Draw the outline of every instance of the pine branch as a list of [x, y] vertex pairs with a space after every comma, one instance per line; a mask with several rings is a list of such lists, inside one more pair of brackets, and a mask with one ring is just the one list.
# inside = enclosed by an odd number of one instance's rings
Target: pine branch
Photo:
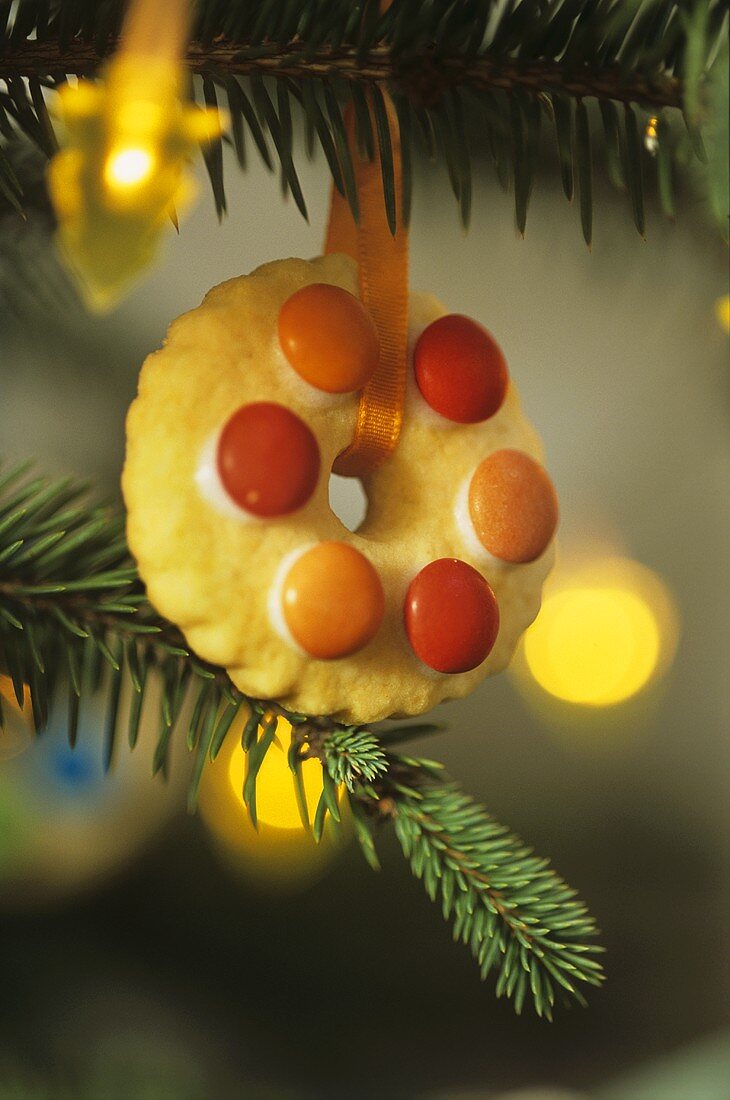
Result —
[[176, 627], [159, 617], [148, 602], [126, 547], [123, 517], [116, 509], [84, 503], [85, 486], [67, 480], [28, 479], [25, 466], [0, 472], [0, 663], [12, 679], [17, 699], [22, 699], [25, 684], [29, 685], [35, 726], [40, 732], [47, 723], [57, 685], [67, 684], [69, 740], [75, 742], [81, 701], [104, 685], [107, 705], [105, 763], [111, 765], [117, 730], [117, 712], [123, 678], [130, 681], [134, 692], [128, 727], [130, 745], [136, 743], [150, 669], [157, 669], [162, 685], [159, 707], [159, 733], [154, 770], [165, 770], [171, 733], [190, 689], [206, 700], [206, 708], [194, 709], [188, 732], [189, 745], [198, 744], [206, 718], [216, 717], [212, 732], [245, 702], [261, 712], [263, 708], [237, 691], [223, 671], [193, 656]]
[[[628, 208], [640, 233], [644, 234], [646, 198], [654, 180], [664, 214], [675, 216], [674, 180], [689, 167], [706, 195], [712, 218], [727, 233], [727, 0], [624, 0], [616, 4], [596, 4], [591, 0], [513, 0], [501, 6], [490, 0], [445, 0], [440, 4], [396, 0], [383, 16], [374, 0], [358, 5], [346, 0], [231, 2], [225, 5], [203, 2], [186, 65], [203, 79], [206, 103], [226, 106], [231, 119], [231, 139], [241, 166], [246, 167], [248, 136], [268, 168], [279, 167], [283, 181], [306, 217], [306, 202], [297, 176], [293, 118], [303, 119], [309, 155], [320, 145], [336, 186], [355, 209], [352, 153], [342, 140], [341, 111], [350, 102], [356, 110], [361, 150], [370, 156], [375, 142], [364, 99], [374, 85], [389, 87], [395, 101], [407, 175], [404, 208], [408, 219], [411, 168], [419, 146], [446, 167], [463, 224], [469, 224], [474, 169], [490, 154], [499, 183], [514, 193], [516, 226], [523, 234], [538, 167], [542, 121], [554, 130], [566, 197], [572, 198], [574, 180], [578, 181], [580, 222], [588, 244], [593, 233], [593, 175], [600, 170], [629, 194]], [[117, 43], [122, 2], [99, 5], [87, 0], [61, 6], [49, 19], [42, 0], [25, 0], [0, 38], [0, 135], [21, 130], [48, 155], [55, 143], [43, 97], [70, 75], [92, 76]], [[205, 154], [218, 215], [226, 210], [221, 145]], [[0, 154], [0, 191], [19, 207], [23, 200], [11, 171]], [[394, 186], [386, 137], [379, 133], [386, 195]], [[600, 117], [585, 107], [585, 101], [598, 100]], [[657, 138], [642, 140], [650, 119]]]
[[[603, 949], [592, 942], [597, 933], [595, 923], [575, 893], [541, 858], [443, 775], [441, 765], [431, 761], [385, 753], [383, 771], [371, 782], [357, 782], [349, 789], [356, 833], [367, 861], [377, 868], [372, 832], [373, 822], [390, 821], [413, 874], [422, 880], [430, 900], [440, 900], [443, 919], [453, 918], [453, 938], [469, 946], [484, 979], [493, 971], [497, 973], [496, 993], [510, 997], [518, 1014], [529, 994], [538, 1015], [551, 1019], [557, 995], [586, 1004], [579, 985], [600, 986], [605, 975], [596, 957]], [[317, 749], [315, 740], [309, 750], [322, 759], [330, 771], [341, 750], [342, 739], [329, 734]], [[352, 754], [358, 736], [368, 752], [374, 736], [366, 731], [353, 731], [347, 749]]]
[[385, 754], [380, 746], [378, 739], [372, 732], [355, 727], [344, 727], [328, 731], [323, 743], [324, 763], [331, 778], [336, 785], [344, 785], [351, 793], [359, 782], [371, 783], [387, 771], [388, 766]]
[[[558, 987], [582, 1002], [576, 983], [599, 984], [603, 972], [593, 957], [595, 926], [573, 894], [547, 866], [441, 774], [440, 765], [386, 751], [374, 731], [288, 711], [273, 702], [250, 698], [237, 690], [225, 672], [193, 655], [175, 626], [158, 616], [147, 600], [123, 539], [123, 518], [115, 509], [84, 504], [85, 487], [67, 479], [51, 481], [29, 477], [27, 466], [0, 471], [0, 670], [11, 677], [18, 705], [23, 706], [28, 685], [36, 732], [42, 733], [60, 693], [67, 699], [69, 741], [75, 744], [80, 708], [99, 688], [104, 688], [105, 765], [111, 766], [118, 731], [120, 703], [125, 682], [131, 694], [127, 734], [132, 748], [137, 740], [151, 670], [155, 670], [161, 686], [157, 720], [159, 732], [153, 756], [153, 772], [165, 772], [173, 735], [184, 735], [195, 760], [188, 805], [194, 809], [206, 762], [217, 757], [242, 706], [248, 713], [241, 740], [248, 759], [243, 797], [255, 825], [257, 774], [286, 717], [292, 728], [289, 761], [302, 817], [309, 826], [301, 773], [302, 760], [313, 757], [322, 762], [322, 792], [311, 825], [315, 840], [322, 837], [327, 822], [340, 823], [339, 790], [347, 789], [357, 835], [369, 864], [378, 867], [371, 830], [375, 821], [391, 821], [414, 875], [423, 879], [430, 898], [440, 897], [444, 917], [454, 916], [454, 936], [469, 944], [484, 976], [498, 969], [497, 993], [512, 996], [519, 1012], [530, 989], [537, 1012], [550, 1018]], [[439, 730], [437, 725], [395, 726], [381, 736], [389, 745]]]
[[[184, 59], [189, 72], [202, 76], [214, 72], [231, 76], [264, 76], [296, 80], [335, 80], [366, 86], [386, 83], [406, 93], [416, 104], [442, 98], [451, 89], [521, 91], [564, 94], [577, 98], [596, 97], [659, 108], [682, 108], [683, 84], [679, 78], [662, 74], [627, 73], [616, 64], [593, 71], [583, 64], [572, 69], [556, 61], [479, 58], [472, 60], [459, 54], [442, 54], [434, 47], [424, 49], [416, 64], [411, 58], [401, 59], [388, 47], [377, 47], [365, 53], [354, 47], [335, 49], [324, 47], [314, 51], [293, 42], [277, 47], [243, 47], [238, 43], [230, 44], [192, 42]], [[0, 79], [7, 77], [32, 78], [58, 72], [81, 77], [95, 76], [104, 60], [116, 49], [117, 40], [109, 40], [101, 51], [94, 42], [74, 41], [62, 50], [58, 41], [28, 41], [19, 52], [6, 54], [0, 61]]]
[[[603, 979], [601, 966], [593, 956], [603, 950], [589, 941], [596, 935], [595, 924], [582, 903], [545, 861], [535, 855], [521, 840], [493, 820], [479, 804], [461, 792], [456, 784], [433, 775], [421, 762], [398, 758], [387, 774], [394, 792], [392, 813], [396, 834], [413, 873], [422, 880], [429, 898], [440, 901], [444, 918], [453, 917], [453, 938], [469, 946], [484, 979], [493, 969], [497, 974], [496, 995], [511, 997], [519, 1014], [527, 994], [531, 992], [537, 1014], [551, 1018], [556, 994], [564, 992], [581, 1003], [585, 1003], [577, 983], [599, 985]], [[405, 776], [396, 783], [392, 775], [398, 764], [405, 769]]]
[[[0, 146], [0, 328], [10, 317], [33, 325], [40, 314], [46, 327], [50, 320], [73, 326], [80, 316], [81, 306], [75, 288], [49, 244], [56, 222], [47, 195], [44, 178], [46, 163], [45, 156], [27, 140], [13, 138], [4, 149]], [[13, 190], [2, 191], [3, 163], [8, 176], [13, 182]]]

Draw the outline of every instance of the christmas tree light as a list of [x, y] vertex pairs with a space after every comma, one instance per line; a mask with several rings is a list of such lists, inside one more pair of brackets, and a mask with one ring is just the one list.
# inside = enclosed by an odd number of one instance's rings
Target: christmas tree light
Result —
[[189, 18], [188, 4], [179, 0], [136, 0], [129, 10], [119, 51], [107, 65], [100, 82], [81, 81], [63, 86], [59, 94], [59, 113], [65, 128], [65, 143], [49, 165], [49, 188], [58, 219], [58, 242], [62, 255], [79, 282], [88, 304], [95, 309], [110, 308], [152, 261], [165, 228], [191, 200], [195, 190], [186, 166], [197, 144], [218, 136], [223, 122], [218, 111], [202, 110], [182, 101], [185, 71], [179, 59], [187, 37]]

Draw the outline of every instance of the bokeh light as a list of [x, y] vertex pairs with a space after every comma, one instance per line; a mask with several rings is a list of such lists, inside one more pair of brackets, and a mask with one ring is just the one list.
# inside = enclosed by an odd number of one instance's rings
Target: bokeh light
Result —
[[[11, 699], [7, 698], [8, 679], [1, 682], [6, 733], [17, 720], [28, 726], [26, 751], [2, 760], [0, 771], [0, 910], [35, 906], [88, 889], [129, 862], [173, 815], [183, 810], [192, 760], [184, 749], [172, 754], [166, 783], [151, 776], [150, 761], [159, 730], [156, 706], [159, 696], [159, 679], [154, 675], [148, 686], [149, 708], [143, 713], [137, 749], [132, 753], [124, 737], [118, 736], [111, 770], [107, 775], [104, 766], [106, 716], [102, 698], [89, 699], [81, 709], [75, 748], [68, 744], [66, 701], [61, 694], [51, 706], [47, 728], [36, 737], [32, 732], [32, 714], [28, 696], [21, 712], [10, 685]], [[119, 719], [124, 724], [129, 704], [129, 694], [121, 699]]]
[[[286, 750], [290, 742], [291, 726], [284, 719], [280, 719], [277, 734], [278, 744], [274, 743], [264, 759], [257, 776], [256, 789], [257, 819], [260, 825], [264, 824], [276, 829], [301, 833], [304, 827], [296, 800], [292, 773], [288, 765]], [[242, 793], [246, 770], [246, 755], [238, 741], [231, 752], [228, 768], [228, 780], [242, 815], [247, 815]], [[308, 809], [311, 816], [315, 809], [322, 789], [322, 768], [317, 760], [312, 759], [302, 762], [302, 776]]]
[[715, 310], [717, 319], [720, 325], [726, 332], [730, 332], [730, 295], [725, 295], [717, 300]]
[[32, 741], [32, 716], [29, 690], [26, 684], [24, 688], [22, 708], [18, 703], [11, 678], [0, 673], [0, 705], [3, 719], [0, 725], [0, 761], [9, 760], [25, 751]]
[[525, 640], [525, 654], [528, 665], [538, 683], [553, 695], [571, 702], [604, 707], [620, 702], [639, 691], [648, 681], [656, 668], [660, 645], [659, 628], [651, 609], [639, 595], [633, 592], [614, 588], [577, 588], [556, 594], [547, 599], [538, 625]]
[[608, 707], [624, 702], [644, 689], [663, 669], [673, 654], [676, 641], [676, 614], [666, 587], [657, 575], [638, 563], [624, 558], [605, 558], [585, 564], [579, 569], [560, 571], [548, 589], [538, 618], [525, 635], [523, 651], [527, 669], [540, 687], [553, 696], [570, 703], [591, 707]]
[[[206, 766], [200, 790], [199, 813], [210, 833], [218, 851], [232, 869], [257, 885], [276, 889], [300, 888], [320, 875], [332, 858], [341, 837], [347, 834], [346, 799], [340, 801], [343, 820], [342, 828], [334, 828], [329, 818], [321, 841], [318, 845], [310, 830], [303, 824], [297, 802], [293, 776], [288, 763], [288, 753], [291, 737], [291, 725], [280, 717], [275, 741], [268, 750], [257, 776], [256, 786], [257, 828], [253, 826], [242, 795], [247, 763], [240, 741], [245, 714], [237, 718], [216, 761]], [[302, 778], [309, 819], [313, 818], [322, 789], [322, 767], [317, 759], [308, 759], [302, 763]]]

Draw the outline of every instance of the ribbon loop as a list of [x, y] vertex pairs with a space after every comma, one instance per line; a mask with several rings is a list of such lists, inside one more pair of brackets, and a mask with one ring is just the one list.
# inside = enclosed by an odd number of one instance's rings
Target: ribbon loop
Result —
[[[361, 160], [357, 148], [354, 113], [351, 104], [345, 113], [348, 144], [352, 154], [359, 205], [359, 224], [355, 223], [346, 200], [333, 186], [330, 216], [325, 252], [346, 252], [358, 262], [360, 295], [375, 324], [380, 338], [380, 354], [378, 367], [361, 394], [353, 442], [336, 459], [333, 470], [340, 475], [359, 477], [371, 472], [393, 453], [401, 430], [406, 387], [408, 320], [408, 235], [402, 219], [402, 178], [399, 129], [395, 111], [387, 94], [384, 98], [391, 142], [395, 189], [398, 204], [396, 234], [391, 233], [386, 214], [380, 156], [377, 146], [372, 160]], [[374, 127], [372, 104], [370, 111]]]

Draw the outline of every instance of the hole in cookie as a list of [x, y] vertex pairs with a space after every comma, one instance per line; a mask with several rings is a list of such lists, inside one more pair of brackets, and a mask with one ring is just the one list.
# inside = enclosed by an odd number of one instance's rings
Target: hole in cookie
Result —
[[362, 524], [367, 512], [368, 502], [362, 482], [359, 478], [342, 476], [332, 473], [329, 480], [329, 501], [332, 511], [349, 531], [356, 532]]

